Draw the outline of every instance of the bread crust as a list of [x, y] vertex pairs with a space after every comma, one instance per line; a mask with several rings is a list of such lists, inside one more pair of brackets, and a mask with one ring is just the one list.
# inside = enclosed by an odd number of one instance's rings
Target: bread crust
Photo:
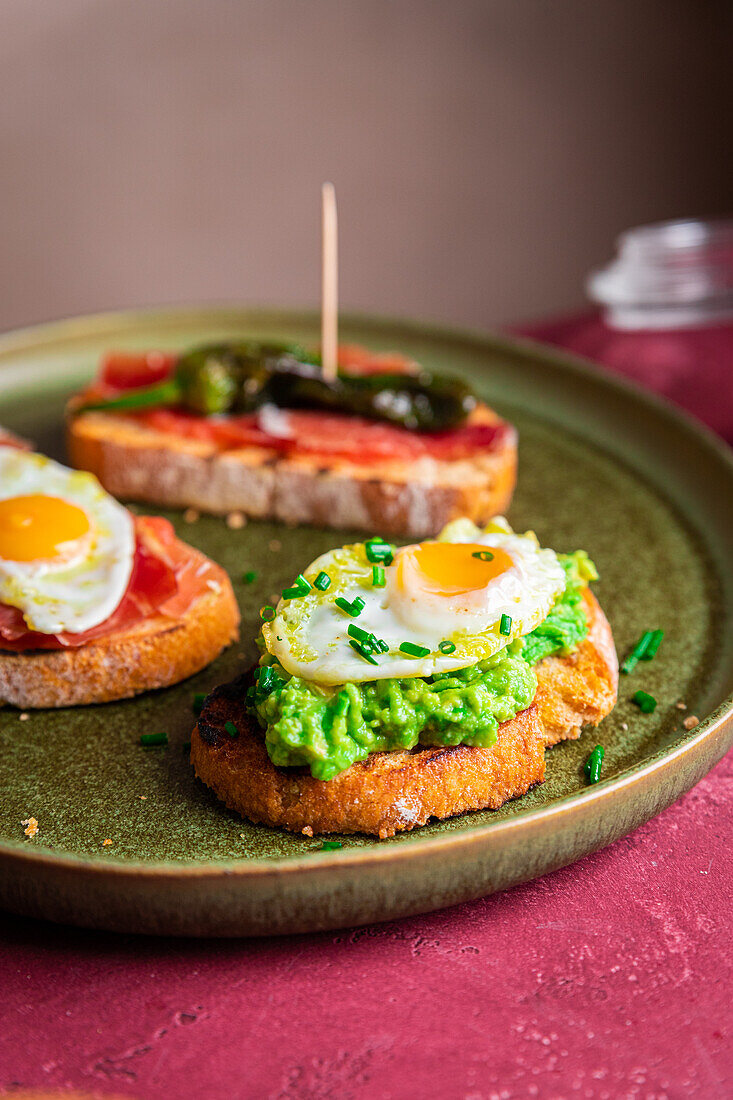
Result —
[[[162, 615], [151, 616], [126, 630], [116, 632], [74, 649], [16, 652], [0, 651], [0, 702], [26, 709], [101, 703], [126, 698], [147, 690], [170, 686], [196, 673], [213, 661], [226, 646], [238, 637], [239, 611], [229, 578], [223, 569], [211, 562], [210, 571], [215, 588], [211, 587], [194, 602], [180, 619], [175, 620]], [[204, 555], [190, 547], [186, 547], [193, 559], [207, 560]]]
[[549, 657], [537, 664], [538, 687], [534, 701], [539, 710], [545, 737], [545, 744], [549, 747], [563, 740], [578, 738], [584, 726], [598, 724], [615, 705], [618, 687], [618, 660], [610, 626], [595, 596], [587, 587], [582, 596], [588, 623], [588, 634], [573, 653], [565, 657]]
[[[495, 809], [545, 779], [545, 747], [565, 738], [577, 737], [582, 723], [596, 724], [615, 704], [618, 672], [610, 628], [594, 596], [585, 592], [590, 634], [572, 656], [547, 658], [537, 666], [539, 688], [532, 706], [500, 726], [496, 743], [488, 749], [458, 746], [375, 753], [326, 782], [314, 779], [306, 768], [277, 768], [270, 761], [259, 725], [244, 709], [243, 698], [250, 680], [249, 673], [211, 693], [192, 736], [191, 760], [197, 775], [228, 807], [255, 822], [304, 833], [366, 833], [386, 838], [426, 823], [430, 817], [445, 818], [472, 810]], [[228, 720], [236, 725], [239, 735], [232, 739], [223, 728]]]
[[[238, 510], [254, 518], [279, 520], [290, 525], [311, 524], [336, 528], [378, 530], [383, 534], [419, 537], [432, 534], [454, 518], [465, 515], [480, 525], [507, 508], [515, 487], [517, 463], [517, 435], [511, 426], [497, 447], [468, 459], [448, 462], [425, 458], [411, 464], [397, 461], [359, 465], [336, 457], [326, 464], [324, 458], [303, 454], [286, 458], [267, 448], [249, 447], [220, 452], [212, 443], [160, 433], [131, 420], [97, 411], [69, 417], [67, 439], [72, 466], [93, 472], [108, 491], [118, 498], [151, 502], [164, 507], [192, 507], [219, 515]], [[500, 420], [485, 404], [473, 411], [469, 423], [494, 424]]]
[[[241, 704], [246, 685], [244, 678], [213, 692], [192, 736], [191, 760], [196, 773], [227, 806], [252, 821], [310, 835], [329, 832], [374, 834], [383, 839], [426, 823], [430, 817], [444, 818], [471, 810], [500, 807], [507, 800], [519, 796], [544, 778], [544, 737], [537, 709], [534, 705], [500, 727], [495, 745], [487, 749], [466, 746], [421, 748], [417, 750], [375, 753], [326, 782], [314, 779], [306, 768], [276, 768], [268, 757], [262, 732], [254, 719], [243, 712]], [[235, 739], [222, 732], [225, 720], [234, 721], [240, 733]]]

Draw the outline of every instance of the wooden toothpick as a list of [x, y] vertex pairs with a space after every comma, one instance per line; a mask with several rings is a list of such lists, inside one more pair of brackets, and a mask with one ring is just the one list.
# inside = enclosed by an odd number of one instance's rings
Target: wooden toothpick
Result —
[[335, 381], [337, 376], [338, 325], [338, 261], [337, 212], [334, 184], [327, 182], [322, 185], [322, 303], [321, 336], [322, 373], [325, 381]]

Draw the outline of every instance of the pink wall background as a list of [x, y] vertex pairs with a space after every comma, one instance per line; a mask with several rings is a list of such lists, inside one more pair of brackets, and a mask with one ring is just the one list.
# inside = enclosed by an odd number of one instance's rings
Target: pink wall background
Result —
[[325, 177], [335, 180], [340, 200], [343, 304], [347, 307], [431, 317], [480, 326], [564, 309], [582, 301], [582, 278], [590, 267], [608, 258], [616, 232], [634, 223], [692, 213], [723, 212], [732, 199], [725, 157], [730, 145], [730, 7], [714, 0], [453, 0], [41, 0], [0, 0], [0, 328], [66, 314], [134, 304], [230, 299], [259, 303], [308, 304], [318, 299], [318, 187]]

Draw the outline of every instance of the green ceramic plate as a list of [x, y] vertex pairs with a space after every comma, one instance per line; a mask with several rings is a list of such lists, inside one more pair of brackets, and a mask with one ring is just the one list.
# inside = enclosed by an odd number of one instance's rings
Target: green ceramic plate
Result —
[[[17, 912], [108, 929], [176, 934], [227, 935], [292, 932], [349, 925], [427, 911], [507, 887], [568, 863], [626, 833], [671, 803], [705, 774], [733, 741], [733, 576], [733, 463], [725, 446], [665, 404], [590, 367], [531, 345], [398, 322], [348, 318], [342, 324], [342, 339], [401, 350], [421, 361], [462, 375], [520, 429], [520, 483], [510, 517], [516, 529], [534, 528], [543, 542], [560, 550], [587, 549], [602, 574], [597, 589], [622, 654], [645, 628], [662, 627], [666, 637], [657, 658], [622, 680], [619, 705], [598, 731], [549, 751], [546, 784], [497, 812], [474, 813], [385, 842], [345, 837], [342, 850], [322, 852], [318, 841], [247, 824], [223, 808], [193, 777], [187, 761], [192, 695], [233, 676], [252, 656], [257, 610], [307, 562], [339, 539], [330, 532], [253, 523], [234, 533], [214, 517], [187, 526], [179, 513], [166, 513], [182, 535], [228, 568], [243, 610], [243, 640], [204, 672], [180, 686], [119, 704], [30, 714], [24, 721], [14, 709], [0, 710], [0, 904]], [[200, 340], [247, 333], [316, 341], [314, 316], [226, 308], [105, 315], [47, 325], [0, 338], [0, 422], [31, 438], [40, 449], [63, 460], [62, 411], [65, 398], [92, 374], [101, 352], [109, 348], [177, 348]], [[603, 783], [585, 787], [581, 765], [597, 740], [606, 746]], [[655, 713], [643, 716], [628, 699], [640, 687], [660, 701]], [[171, 744], [165, 749], [141, 749], [139, 733], [166, 729]], [[692, 732], [683, 730], [679, 699], [702, 721]], [[41, 825], [36, 839], [25, 839], [21, 822], [32, 814]], [[256, 584], [240, 583], [246, 570], [258, 572]]]

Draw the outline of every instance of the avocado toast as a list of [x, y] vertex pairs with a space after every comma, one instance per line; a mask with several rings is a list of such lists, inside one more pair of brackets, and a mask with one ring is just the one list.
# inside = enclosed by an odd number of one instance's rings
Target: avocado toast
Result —
[[567, 556], [540, 548], [533, 534], [516, 535], [502, 519], [481, 530], [468, 520], [457, 520], [435, 540], [396, 549], [378, 537], [322, 555], [283, 594], [277, 608], [263, 608], [260, 666], [208, 696], [192, 738], [191, 758], [197, 774], [231, 808], [254, 821], [305, 833], [360, 832], [384, 837], [469, 810], [496, 808], [544, 779], [544, 748], [598, 723], [614, 706], [619, 672], [610, 628], [587, 584], [597, 573], [582, 550]]

